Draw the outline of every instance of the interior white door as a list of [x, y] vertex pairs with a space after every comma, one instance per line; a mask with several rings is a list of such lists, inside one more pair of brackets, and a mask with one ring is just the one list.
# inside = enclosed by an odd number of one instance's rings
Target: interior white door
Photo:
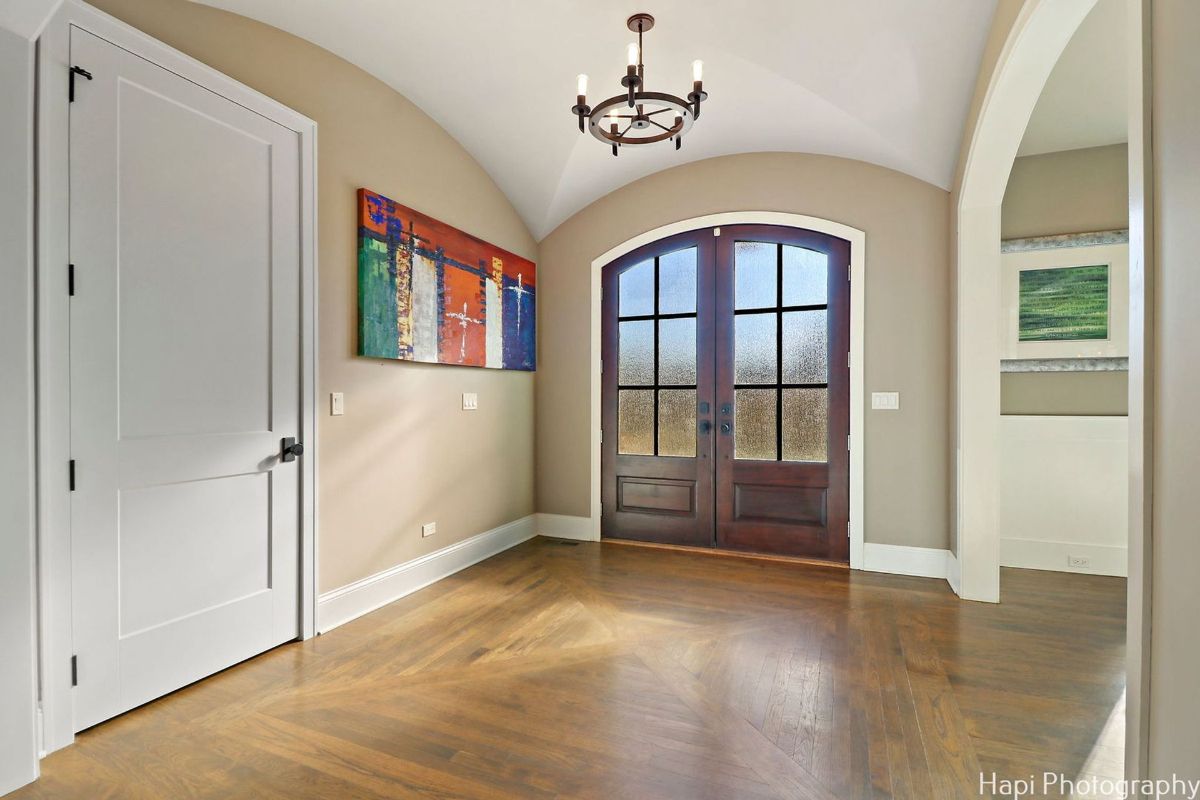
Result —
[[281, 460], [281, 438], [300, 434], [300, 170], [297, 133], [77, 27], [71, 34], [72, 63], [91, 72], [91, 81], [79, 76], [70, 110], [70, 247], [76, 275], [71, 314], [71, 443], [75, 482], [72, 496], [73, 632], [77, 662], [75, 728], [83, 729], [299, 635], [299, 462]]

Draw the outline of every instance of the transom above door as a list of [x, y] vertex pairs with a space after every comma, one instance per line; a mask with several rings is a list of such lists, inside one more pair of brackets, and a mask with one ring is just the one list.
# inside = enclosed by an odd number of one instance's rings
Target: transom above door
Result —
[[787, 554], [844, 561], [848, 558], [849, 242], [818, 232], [776, 226], [744, 225], [703, 229], [669, 237], [631, 252], [604, 268], [602, 283], [602, 533], [604, 537]]

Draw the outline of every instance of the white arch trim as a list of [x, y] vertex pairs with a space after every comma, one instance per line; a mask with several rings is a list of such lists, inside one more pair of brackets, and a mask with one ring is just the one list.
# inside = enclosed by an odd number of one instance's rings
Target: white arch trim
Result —
[[747, 224], [777, 225], [818, 231], [849, 241], [851, 245], [850, 264], [851, 289], [850, 466], [850, 562], [852, 568], [864, 568], [864, 473], [865, 451], [864, 418], [865, 258], [866, 236], [864, 231], [830, 220], [806, 215], [767, 211], [745, 211], [713, 214], [684, 219], [646, 231], [619, 244], [594, 259], [591, 264], [590, 411], [590, 519], [592, 540], [600, 541], [601, 504], [601, 277], [603, 267], [617, 258], [645, 245], [666, 237], [696, 229]]
[[999, 533], [996, 525], [1000, 402], [1000, 274], [1001, 207], [1008, 178], [1027, 125], [1044, 85], [1074, 33], [1098, 0], [1026, 0], [1008, 37], [991, 78], [967, 152], [956, 215], [958, 237], [955, 263], [957, 278], [955, 357], [956, 361], [956, 552], [960, 573], [960, 595], [967, 600], [999, 602]]

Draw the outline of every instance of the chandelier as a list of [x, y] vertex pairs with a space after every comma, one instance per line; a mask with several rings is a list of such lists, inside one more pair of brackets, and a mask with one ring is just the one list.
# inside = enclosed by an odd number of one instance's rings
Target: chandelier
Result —
[[618, 156], [620, 146], [649, 144], [674, 139], [676, 150], [681, 147], [683, 137], [700, 114], [701, 102], [709, 97], [702, 84], [702, 61], [693, 61], [693, 87], [686, 100], [667, 93], [646, 91], [646, 85], [642, 42], [644, 33], [654, 26], [654, 17], [647, 13], [637, 13], [627, 19], [627, 28], [637, 33], [637, 43], [630, 43], [627, 48], [627, 72], [620, 82], [626, 91], [590, 107], [586, 101], [588, 76], [583, 74], [578, 76], [577, 104], [570, 109], [578, 118], [579, 132], [589, 131], [596, 139], [611, 145], [613, 156]]

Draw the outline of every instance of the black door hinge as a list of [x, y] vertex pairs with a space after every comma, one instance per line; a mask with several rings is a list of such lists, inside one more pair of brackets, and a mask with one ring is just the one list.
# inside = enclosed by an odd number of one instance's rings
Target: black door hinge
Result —
[[88, 71], [77, 66], [72, 66], [70, 70], [69, 85], [69, 101], [74, 103], [75, 97], [76, 76], [81, 76], [85, 78], [89, 81], [93, 80], [93, 75]]
[[77, 656], [72, 654], [71, 661], [71, 686], [74, 687], [78, 685], [78, 669]]
[[70, 297], [75, 295], [75, 264], [68, 264], [68, 288]]
[[74, 491], [76, 487], [76, 463], [73, 459], [69, 461], [69, 487], [70, 491]]

